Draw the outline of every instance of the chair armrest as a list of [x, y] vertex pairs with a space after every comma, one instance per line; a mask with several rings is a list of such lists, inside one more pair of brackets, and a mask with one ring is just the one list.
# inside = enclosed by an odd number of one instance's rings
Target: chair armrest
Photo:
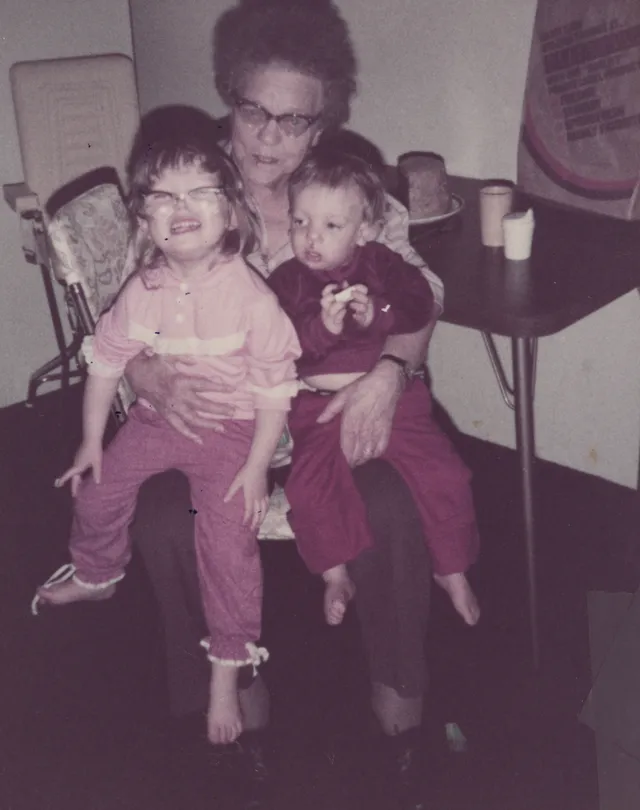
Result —
[[43, 213], [37, 196], [25, 182], [3, 185], [3, 195], [8, 205], [18, 214], [21, 234], [22, 248], [26, 261], [30, 264], [45, 264], [48, 260], [43, 224]]
[[12, 210], [19, 214], [32, 210], [40, 210], [40, 204], [37, 196], [29, 187], [25, 182], [19, 183], [7, 184], [3, 185], [3, 195], [5, 200]]

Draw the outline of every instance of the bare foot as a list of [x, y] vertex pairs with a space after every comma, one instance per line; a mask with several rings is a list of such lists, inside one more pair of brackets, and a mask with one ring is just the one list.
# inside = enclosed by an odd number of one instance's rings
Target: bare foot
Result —
[[324, 572], [322, 576], [326, 584], [324, 596], [324, 612], [327, 623], [332, 626], [340, 625], [344, 617], [348, 603], [355, 596], [355, 587], [349, 576], [345, 565], [338, 565]]
[[243, 730], [242, 719], [238, 697], [237, 682], [237, 667], [213, 662], [210, 686], [209, 706], [207, 716], [207, 731], [209, 741], [214, 744], [226, 744], [234, 742]]
[[480, 617], [480, 609], [475, 595], [464, 573], [455, 573], [448, 575], [438, 575], [434, 574], [434, 579], [448, 594], [456, 610], [467, 624], [472, 626], [476, 624]]
[[80, 601], [99, 601], [107, 599], [113, 596], [116, 588], [115, 584], [110, 584], [102, 588], [92, 588], [86, 587], [72, 579], [68, 579], [65, 581], [47, 586], [40, 587], [37, 591], [37, 601], [43, 604], [56, 606], [59, 605], [69, 604]]

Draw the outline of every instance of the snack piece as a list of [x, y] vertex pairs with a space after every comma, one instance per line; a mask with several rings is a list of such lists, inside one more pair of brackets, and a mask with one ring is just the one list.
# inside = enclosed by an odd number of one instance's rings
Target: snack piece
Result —
[[448, 213], [451, 208], [451, 199], [444, 159], [438, 155], [430, 154], [410, 153], [399, 158], [399, 169], [403, 186], [406, 190], [407, 203], [411, 219], [424, 219], [442, 215]]
[[349, 286], [341, 290], [335, 294], [335, 300], [339, 302], [346, 302], [350, 301], [353, 297], [353, 286]]

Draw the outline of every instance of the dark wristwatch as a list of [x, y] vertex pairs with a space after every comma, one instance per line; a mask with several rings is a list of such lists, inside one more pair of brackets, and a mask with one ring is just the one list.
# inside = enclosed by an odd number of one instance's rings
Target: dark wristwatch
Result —
[[410, 382], [416, 374], [411, 368], [407, 361], [395, 355], [388, 353], [384, 353], [379, 357], [379, 361], [387, 360], [397, 365], [402, 371], [405, 382]]

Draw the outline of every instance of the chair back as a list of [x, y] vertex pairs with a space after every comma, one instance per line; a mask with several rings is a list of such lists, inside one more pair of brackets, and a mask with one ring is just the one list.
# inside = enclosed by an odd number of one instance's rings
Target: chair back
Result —
[[21, 62], [11, 66], [10, 76], [25, 182], [38, 199], [41, 209], [45, 209], [53, 193], [77, 178], [98, 168], [112, 167], [124, 183], [126, 163], [139, 122], [139, 114], [133, 62], [128, 56], [117, 54]]

